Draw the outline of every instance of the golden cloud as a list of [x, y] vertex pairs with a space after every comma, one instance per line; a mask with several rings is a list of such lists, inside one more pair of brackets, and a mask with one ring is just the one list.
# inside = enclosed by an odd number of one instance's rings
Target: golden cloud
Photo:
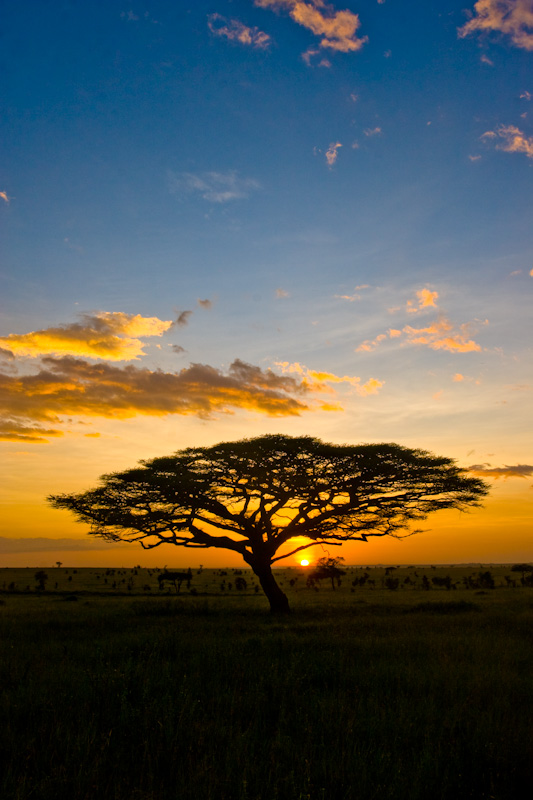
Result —
[[323, 0], [279, 0], [255, 0], [255, 5], [262, 8], [271, 8], [275, 10], [286, 10], [294, 21], [311, 31], [314, 35], [322, 37], [318, 46], [341, 52], [352, 52], [360, 49], [368, 41], [368, 37], [358, 38], [356, 33], [360, 26], [359, 16], [348, 10], [337, 11]]
[[529, 51], [533, 50], [533, 0], [477, 0], [474, 6], [474, 15], [465, 25], [458, 29], [458, 36], [463, 38], [475, 32], [499, 32], [510, 37], [515, 46]]
[[0, 337], [0, 346], [19, 356], [37, 357], [52, 354], [60, 356], [70, 355], [114, 361], [127, 360], [135, 360], [144, 355], [143, 344], [138, 337], [160, 336], [172, 327], [172, 321], [164, 321], [154, 317], [144, 317], [140, 315], [131, 315], [120, 312], [99, 312], [92, 315], [82, 315], [81, 322], [46, 329], [25, 334], [11, 334], [6, 337]]
[[413, 300], [408, 300], [406, 306], [407, 313], [416, 313], [421, 309], [429, 307], [437, 308], [435, 301], [438, 297], [438, 292], [431, 292], [428, 288], [424, 288], [416, 292], [417, 301]]
[[250, 28], [238, 20], [234, 19], [229, 20], [218, 13], [214, 13], [208, 16], [208, 25], [209, 29], [214, 35], [227, 38], [228, 40], [237, 42], [243, 45], [250, 46], [257, 49], [267, 49], [271, 43], [271, 37], [266, 33], [255, 27]]
[[49, 437], [55, 437], [63, 435], [62, 431], [55, 429], [46, 429], [39, 425], [33, 425], [26, 423], [15, 416], [13, 416], [0, 421], [0, 441], [26, 442], [29, 443], [43, 443], [47, 442]]
[[308, 369], [308, 368], [298, 362], [291, 363], [287, 362], [277, 362], [275, 365], [280, 367], [283, 372], [297, 374], [302, 376], [302, 385], [312, 392], [326, 392], [334, 395], [334, 390], [327, 384], [335, 384], [346, 383], [352, 386], [358, 394], [365, 396], [369, 394], [376, 394], [384, 383], [374, 378], [369, 379], [365, 384], [361, 385], [361, 379], [356, 376], [338, 376], [332, 373]]
[[0, 198], [6, 202], [8, 205], [9, 203], [10, 199], [5, 191], [0, 191]]
[[497, 144], [495, 148], [506, 152], [519, 153], [525, 153], [528, 158], [533, 158], [533, 137], [527, 137], [516, 126], [502, 126], [496, 131], [488, 131], [482, 135], [481, 139], [492, 139], [499, 137], [504, 141]]
[[[417, 328], [407, 325], [400, 331], [396, 329], [389, 329], [388, 338], [399, 338], [403, 335], [405, 344], [425, 345], [434, 350], [446, 350], [450, 352], [464, 352], [481, 351], [481, 346], [473, 340], [468, 338], [468, 330], [470, 326], [466, 324], [461, 325], [458, 330], [454, 330], [452, 323], [446, 318], [441, 316], [437, 321], [425, 327]], [[387, 339], [387, 335], [381, 333], [373, 340], [366, 340], [356, 348], [356, 352], [371, 352], [380, 344]]]
[[[312, 408], [303, 398], [317, 389], [308, 380], [275, 374], [271, 369], [262, 369], [237, 359], [232, 363], [227, 373], [208, 365], [194, 364], [175, 373], [147, 370], [130, 365], [121, 367], [105, 363], [93, 364], [81, 359], [66, 356], [61, 358], [44, 357], [38, 374], [15, 376], [0, 373], [0, 412], [4, 421], [0, 436], [3, 440], [42, 441], [51, 436], [61, 435], [61, 417], [81, 416], [125, 419], [140, 415], [164, 416], [170, 414], [193, 415], [208, 419], [216, 413], [232, 413], [232, 409], [244, 409], [272, 416], [298, 415]], [[35, 423], [53, 424], [54, 428], [36, 426]]]

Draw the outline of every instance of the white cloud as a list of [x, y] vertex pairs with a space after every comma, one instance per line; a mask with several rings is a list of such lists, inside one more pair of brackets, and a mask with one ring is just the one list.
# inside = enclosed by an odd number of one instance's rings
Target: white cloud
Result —
[[169, 172], [168, 177], [169, 188], [171, 192], [183, 195], [192, 194], [198, 194], [206, 201], [220, 204], [234, 200], [247, 198], [251, 192], [261, 188], [259, 183], [254, 179], [240, 177], [236, 171], [229, 171], [224, 173], [212, 171], [198, 173], [177, 173]]

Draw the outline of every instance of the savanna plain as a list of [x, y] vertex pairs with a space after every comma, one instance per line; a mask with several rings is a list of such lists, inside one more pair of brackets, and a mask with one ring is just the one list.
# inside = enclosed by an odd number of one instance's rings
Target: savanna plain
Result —
[[275, 571], [293, 611], [283, 619], [271, 614], [250, 570], [194, 570], [190, 586], [158, 585], [156, 569], [74, 569], [63, 565], [38, 569], [0, 568], [0, 746], [5, 765], [0, 774], [0, 796], [6, 800], [173, 800], [314, 800], [479, 798], [514, 799], [529, 796], [533, 774], [533, 589], [526, 573], [504, 566], [418, 567], [348, 567], [339, 585], [324, 580], [308, 587], [306, 569], [298, 566]]

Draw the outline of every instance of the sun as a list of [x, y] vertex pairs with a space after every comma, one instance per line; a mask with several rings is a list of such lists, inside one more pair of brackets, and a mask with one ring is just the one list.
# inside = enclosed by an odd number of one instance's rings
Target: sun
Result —
[[309, 561], [308, 559], [304, 559], [300, 561], [301, 566], [305, 566], [304, 567], [308, 566], [310, 562]]

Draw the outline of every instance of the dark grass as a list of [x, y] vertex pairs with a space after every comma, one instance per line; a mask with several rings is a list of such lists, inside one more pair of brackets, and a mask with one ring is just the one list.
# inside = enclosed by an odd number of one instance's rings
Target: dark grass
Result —
[[533, 611], [530, 591], [499, 591], [474, 599], [443, 593], [430, 602], [419, 594], [374, 592], [363, 597], [323, 591], [294, 596], [291, 618], [279, 620], [266, 613], [262, 597], [81, 598], [71, 603], [58, 596], [5, 596], [0, 613], [0, 749], [6, 766], [0, 773], [0, 797], [6, 800], [172, 800], [293, 800], [384, 798], [412, 800], [521, 797], [533, 777], [531, 734], [533, 719]]

